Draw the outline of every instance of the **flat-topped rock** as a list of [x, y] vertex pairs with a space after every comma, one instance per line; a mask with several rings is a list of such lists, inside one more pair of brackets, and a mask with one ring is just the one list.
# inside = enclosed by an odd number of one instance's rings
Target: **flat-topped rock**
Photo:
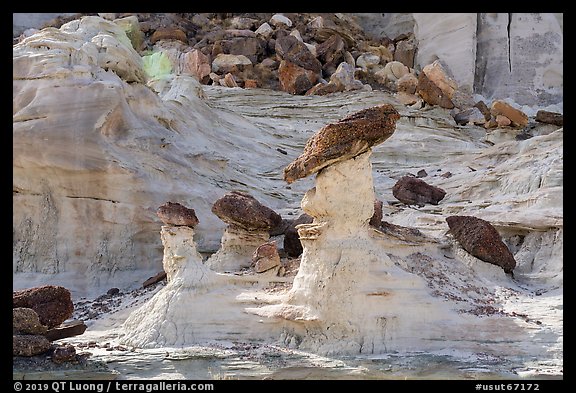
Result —
[[366, 151], [370, 148], [387, 140], [395, 132], [396, 122], [401, 116], [390, 103], [361, 110], [335, 123], [331, 123], [325, 126], [309, 139], [301, 155], [284, 169], [284, 180], [289, 183], [317, 172], [329, 165], [352, 158]]
[[157, 209], [157, 216], [161, 219], [163, 223], [167, 225], [180, 226], [186, 226], [195, 227], [199, 222], [194, 209], [188, 208], [178, 203], [171, 202], [167, 202], [163, 205]]
[[466, 251], [480, 260], [502, 267], [506, 273], [511, 273], [516, 266], [516, 262], [513, 255], [502, 240], [500, 235], [494, 227], [489, 222], [473, 216], [451, 216], [446, 218], [450, 231], [454, 237]]
[[247, 193], [238, 191], [232, 191], [216, 201], [213, 205], [211, 211], [227, 224], [242, 228], [248, 231], [267, 231], [279, 225], [282, 220], [281, 216], [269, 208], [263, 205], [252, 196]]

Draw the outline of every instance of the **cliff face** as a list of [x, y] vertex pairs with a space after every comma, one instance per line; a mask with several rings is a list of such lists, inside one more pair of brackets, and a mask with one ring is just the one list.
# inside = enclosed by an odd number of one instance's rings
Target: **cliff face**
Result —
[[458, 84], [488, 100], [501, 99], [510, 99], [521, 105], [534, 106], [563, 105], [563, 14], [543, 13], [450, 13], [446, 14], [424, 13], [392, 13], [388, 14], [357, 14], [358, 19], [363, 28], [376, 37], [387, 36], [392, 39], [402, 34], [414, 33], [418, 48], [416, 56], [415, 68], [420, 69], [438, 59], [442, 60], [451, 69]]

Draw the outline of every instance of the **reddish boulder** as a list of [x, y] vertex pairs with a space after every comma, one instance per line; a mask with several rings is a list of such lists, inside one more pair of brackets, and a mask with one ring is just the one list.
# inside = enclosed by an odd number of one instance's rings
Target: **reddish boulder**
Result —
[[184, 43], [184, 44], [188, 44], [188, 40], [185, 32], [178, 28], [171, 28], [159, 28], [154, 32], [150, 38], [150, 42], [153, 44], [161, 40], [178, 40]]
[[263, 205], [252, 196], [244, 192], [234, 191], [225, 195], [213, 204], [211, 211], [227, 224], [239, 227], [249, 231], [267, 231], [279, 225], [282, 221], [281, 216], [269, 208]]
[[300, 95], [305, 93], [314, 86], [318, 79], [317, 73], [299, 66], [289, 61], [283, 60], [282, 59], [278, 72], [280, 83], [282, 90], [291, 94], [296, 94]]
[[352, 158], [385, 141], [395, 132], [396, 122], [401, 116], [391, 104], [381, 105], [361, 110], [335, 123], [331, 123], [325, 126], [309, 139], [301, 155], [284, 169], [284, 180], [289, 183], [317, 172], [329, 165]]
[[438, 105], [444, 108], [451, 109], [455, 107], [449, 96], [446, 94], [436, 85], [428, 78], [424, 72], [421, 72], [418, 77], [418, 83], [417, 92], [428, 104], [433, 105]]
[[277, 55], [280, 59], [292, 63], [297, 66], [313, 72], [317, 74], [322, 70], [322, 65], [314, 55], [310, 51], [303, 42], [301, 42], [294, 36], [289, 35], [284, 37], [277, 39], [275, 45], [275, 50]]
[[51, 355], [51, 359], [54, 363], [61, 364], [67, 362], [76, 360], [76, 351], [75, 347], [69, 344], [65, 344], [67, 345], [58, 346], [54, 349]]
[[38, 315], [41, 324], [51, 328], [59, 325], [67, 319], [71, 317], [74, 309], [74, 306], [71, 297], [70, 291], [64, 287], [48, 285], [13, 292], [13, 308], [23, 307], [33, 309]]
[[525, 127], [528, 123], [528, 116], [523, 112], [502, 100], [497, 100], [492, 103], [491, 108], [491, 114], [496, 117], [499, 115], [505, 116], [507, 118], [512, 122], [514, 126]]
[[34, 310], [30, 308], [24, 308], [21, 307], [17, 308], [13, 308], [13, 322], [12, 326], [14, 334], [20, 334], [43, 335], [45, 334], [47, 330], [46, 326], [42, 325], [40, 322], [38, 314]]
[[195, 227], [199, 222], [198, 218], [196, 216], [194, 209], [188, 208], [178, 203], [167, 202], [163, 205], [157, 209], [157, 215], [162, 221], [166, 225]]
[[479, 218], [471, 216], [451, 216], [446, 218], [451, 233], [454, 237], [466, 251], [480, 260], [502, 267], [506, 273], [512, 273], [516, 266], [516, 262], [513, 255], [502, 240], [500, 235], [494, 227], [488, 222]]
[[402, 202], [409, 205], [414, 204], [420, 205], [423, 204], [429, 204], [436, 205], [443, 199], [446, 194], [446, 192], [440, 188], [433, 186], [418, 178], [410, 176], [404, 176], [396, 182], [392, 189], [393, 196]]

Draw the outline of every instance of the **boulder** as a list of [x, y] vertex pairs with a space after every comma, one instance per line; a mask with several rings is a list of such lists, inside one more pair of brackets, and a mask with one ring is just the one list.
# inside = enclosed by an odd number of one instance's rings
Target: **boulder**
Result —
[[281, 14], [274, 14], [269, 21], [272, 26], [279, 27], [291, 27], [292, 25], [292, 21], [288, 18], [285, 16]]
[[412, 73], [408, 73], [400, 77], [396, 82], [396, 87], [398, 92], [404, 92], [408, 94], [415, 94], [418, 86], [418, 78]]
[[157, 209], [157, 216], [161, 219], [163, 223], [167, 225], [182, 226], [187, 226], [194, 227], [200, 222], [196, 216], [194, 209], [188, 208], [178, 203], [171, 202], [167, 202], [163, 205]]
[[480, 100], [474, 104], [474, 107], [478, 108], [483, 115], [484, 115], [485, 121], [490, 121], [490, 120], [492, 117], [490, 111], [490, 110], [484, 101]]
[[47, 327], [41, 324], [37, 313], [33, 309], [29, 308], [17, 307], [19, 308], [13, 308], [13, 325], [12, 323], [13, 334], [44, 335], [47, 331]]
[[510, 126], [512, 122], [511, 121], [508, 117], [504, 116], [505, 115], [498, 114], [495, 119], [496, 123], [498, 127], [505, 127]]
[[284, 236], [283, 246], [284, 250], [289, 257], [295, 258], [301, 255], [303, 251], [302, 244], [300, 240], [298, 231], [296, 227], [301, 224], [309, 224], [313, 222], [313, 217], [303, 212], [296, 220], [293, 220], [285, 231]]
[[514, 257], [504, 242], [503, 242], [499, 233], [489, 222], [479, 218], [471, 216], [451, 216], [446, 218], [451, 233], [454, 237], [466, 251], [480, 260], [502, 267], [506, 273], [512, 273], [517, 264]]
[[146, 288], [147, 287], [163, 280], [167, 278], [167, 273], [163, 270], [151, 277], [150, 277], [142, 283], [142, 288]]
[[359, 111], [335, 123], [331, 123], [325, 126], [309, 139], [304, 148], [304, 152], [284, 169], [284, 180], [289, 183], [319, 171], [328, 165], [354, 157], [368, 150], [373, 146], [381, 143], [388, 139], [395, 131], [396, 122], [401, 116], [391, 104], [384, 104]]
[[331, 75], [329, 84], [330, 83], [334, 84], [339, 87], [339, 91], [346, 91], [362, 89], [363, 85], [361, 81], [354, 79], [354, 67], [349, 64], [343, 61], [338, 67], [335, 72]]
[[303, 42], [300, 42], [296, 37], [289, 35], [278, 39], [277, 38], [275, 45], [275, 50], [278, 58], [292, 63], [295, 65], [315, 73], [321, 73], [322, 65], [310, 51]]
[[317, 57], [323, 65], [322, 67], [325, 71], [334, 70], [340, 62], [344, 61], [346, 49], [346, 44], [340, 35], [336, 34], [333, 34], [326, 40], [315, 47]]
[[47, 331], [45, 335], [49, 341], [53, 341], [75, 336], [83, 334], [87, 328], [86, 324], [82, 321], [74, 321], [72, 322], [63, 324]]
[[114, 23], [123, 28], [127, 36], [130, 40], [134, 49], [137, 51], [139, 51], [144, 43], [145, 37], [144, 33], [143, 33], [140, 28], [138, 19], [135, 15], [130, 16], [114, 20]]
[[265, 22], [257, 29], [256, 28], [255, 34], [256, 34], [263, 37], [263, 38], [268, 39], [272, 34], [274, 30], [273, 29], [269, 24]]
[[278, 72], [280, 83], [282, 90], [291, 94], [304, 94], [315, 85], [318, 79], [318, 74], [314, 71], [306, 69], [286, 60], [282, 60]]
[[234, 77], [231, 73], [227, 73], [224, 77], [219, 80], [219, 82], [222, 86], [231, 88], [235, 87], [239, 87], [239, 86]]
[[51, 345], [47, 338], [42, 335], [23, 335], [17, 334], [13, 336], [13, 356], [22, 356], [29, 357], [41, 354], [49, 350]]
[[438, 105], [444, 108], [451, 109], [455, 107], [449, 96], [442, 91], [439, 87], [430, 80], [424, 72], [420, 72], [418, 78], [418, 82], [417, 93], [423, 98], [425, 102], [431, 105]]
[[150, 42], [153, 44], [161, 40], [177, 40], [183, 42], [184, 44], [188, 44], [188, 40], [185, 32], [178, 28], [172, 27], [166, 27], [164, 28], [160, 28], [155, 31], [150, 38]]
[[254, 252], [252, 258], [252, 262], [256, 273], [262, 273], [267, 271], [280, 265], [280, 257], [275, 242], [268, 242], [259, 246]]
[[223, 74], [244, 69], [244, 67], [249, 66], [253, 64], [246, 56], [242, 55], [237, 55], [220, 53], [216, 56], [212, 62], [212, 71], [216, 73]]
[[528, 123], [528, 116], [523, 112], [502, 100], [497, 100], [492, 103], [491, 108], [491, 114], [496, 117], [499, 115], [502, 115], [508, 118], [512, 122], [514, 126], [525, 127]]
[[48, 285], [13, 292], [13, 308], [23, 307], [33, 309], [38, 315], [41, 324], [51, 328], [59, 325], [67, 319], [71, 317], [73, 312], [74, 306], [71, 297], [70, 291], [63, 287]]
[[51, 355], [51, 359], [54, 363], [61, 364], [65, 362], [68, 362], [76, 360], [76, 350], [74, 346], [69, 344], [58, 346], [53, 350]]
[[465, 125], [470, 123], [475, 124], [484, 124], [486, 121], [484, 114], [476, 107], [472, 107], [457, 113], [454, 117], [455, 122], [460, 125]]
[[259, 56], [263, 55], [265, 51], [266, 45], [265, 41], [259, 38], [253, 37], [238, 37], [220, 41], [218, 42], [223, 54], [243, 55], [247, 57], [253, 64], [257, 63]]
[[415, 177], [409, 176], [404, 176], [396, 182], [392, 189], [393, 196], [400, 201], [408, 205], [415, 204], [419, 205], [426, 204], [436, 205], [443, 199], [446, 194], [446, 192], [440, 188], [430, 185], [424, 181]]
[[410, 68], [414, 68], [414, 60], [416, 52], [416, 43], [412, 40], [403, 40], [398, 42], [397, 42], [393, 57], [394, 61], [398, 61]]
[[267, 231], [279, 225], [282, 220], [281, 216], [269, 208], [263, 205], [252, 196], [247, 193], [238, 191], [233, 191], [228, 193], [216, 201], [212, 207], [212, 212], [229, 225], [239, 227], [249, 231]]
[[536, 115], [536, 116], [535, 120], [539, 122], [550, 124], [553, 124], [559, 126], [563, 126], [563, 115], [559, 113], [546, 111], [544, 110], [539, 110]]
[[525, 127], [528, 125], [528, 117], [525, 113], [520, 110], [515, 108], [511, 105], [504, 101], [500, 100], [495, 100], [490, 107], [490, 113], [494, 116], [502, 115], [507, 117], [512, 122], [514, 126]]
[[369, 70], [380, 63], [380, 56], [372, 53], [364, 53], [359, 56], [356, 60], [356, 66], [361, 68], [362, 70], [367, 71]]
[[183, 53], [180, 59], [180, 66], [182, 74], [189, 74], [196, 77], [200, 83], [207, 84], [211, 70], [210, 58], [199, 50], [193, 48], [193, 50]]

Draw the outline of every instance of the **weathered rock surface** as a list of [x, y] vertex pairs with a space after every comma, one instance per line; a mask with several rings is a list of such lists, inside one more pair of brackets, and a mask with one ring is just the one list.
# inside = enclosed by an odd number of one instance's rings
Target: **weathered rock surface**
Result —
[[38, 355], [44, 353], [50, 349], [51, 345], [47, 338], [42, 335], [29, 335], [13, 334], [13, 356], [24, 356], [28, 357]]
[[315, 85], [319, 75], [314, 71], [308, 70], [289, 61], [281, 60], [278, 72], [279, 81], [283, 91], [292, 94], [304, 94]]
[[29, 308], [17, 307], [19, 308], [13, 308], [13, 322], [12, 324], [13, 334], [43, 335], [47, 332], [47, 327], [41, 324], [37, 313], [33, 309]]
[[507, 273], [512, 273], [516, 266], [516, 262], [513, 255], [502, 240], [500, 235], [496, 229], [488, 222], [482, 219], [471, 216], [451, 216], [446, 218], [450, 231], [454, 237], [467, 252], [481, 260], [501, 267]]
[[436, 205], [445, 197], [446, 192], [440, 188], [429, 184], [423, 180], [412, 176], [403, 176], [393, 185], [392, 192], [393, 196], [405, 204], [415, 204], [419, 205], [428, 204]]
[[383, 215], [383, 202], [379, 200], [376, 199], [374, 202], [374, 212], [369, 222], [370, 225], [378, 228], [380, 225], [382, 221]]
[[284, 180], [289, 183], [317, 172], [328, 165], [351, 158], [388, 139], [394, 133], [396, 121], [401, 117], [392, 105], [385, 104], [359, 111], [335, 123], [329, 124], [321, 129], [307, 142], [302, 155], [284, 169]]
[[254, 252], [252, 257], [252, 261], [255, 273], [262, 273], [267, 271], [280, 265], [280, 257], [275, 242], [270, 242], [259, 245]]
[[247, 193], [238, 191], [231, 191], [220, 198], [212, 205], [212, 212], [229, 225], [242, 228], [248, 231], [255, 230], [260, 230], [267, 231], [279, 225], [282, 220], [281, 216], [269, 208], [260, 203], [257, 199]]
[[167, 202], [161, 206], [157, 210], [157, 216], [161, 219], [164, 224], [169, 225], [182, 226], [182, 225], [194, 227], [200, 222], [196, 216], [194, 209], [188, 208], [178, 203], [171, 202]]
[[74, 307], [69, 289], [59, 286], [50, 286], [36, 287], [13, 292], [13, 308], [23, 307], [33, 309], [38, 315], [41, 324], [51, 328], [60, 324], [72, 316]]
[[304, 44], [295, 37], [290, 35], [289, 35], [276, 40], [275, 48], [276, 54], [280, 59], [307, 70], [313, 71], [313, 73], [318, 73], [322, 70], [322, 65]]

